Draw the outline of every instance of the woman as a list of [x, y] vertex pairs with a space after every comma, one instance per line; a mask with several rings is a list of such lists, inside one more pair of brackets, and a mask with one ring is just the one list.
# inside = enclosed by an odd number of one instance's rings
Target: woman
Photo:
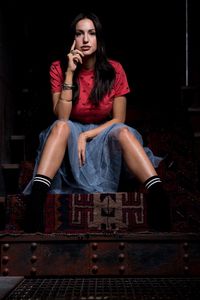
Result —
[[50, 68], [50, 75], [53, 105], [53, 110], [57, 118], [56, 122], [40, 135], [40, 147], [35, 167], [33, 179], [24, 192], [26, 194], [31, 191], [31, 196], [28, 207], [27, 215], [29, 223], [28, 231], [43, 231], [43, 207], [47, 192], [54, 193], [80, 193], [113, 192], [117, 191], [121, 169], [123, 160], [130, 173], [147, 187], [150, 207], [149, 222], [152, 228], [160, 230], [169, 230], [169, 224], [166, 212], [168, 202], [162, 188], [162, 183], [155, 169], [158, 165], [161, 159], [153, 155], [150, 149], [143, 147], [141, 135], [134, 129], [124, 124], [126, 115], [126, 94], [130, 91], [124, 70], [120, 63], [107, 58], [102, 35], [102, 28], [97, 16], [92, 13], [85, 14], [81, 13], [75, 19], [72, 24], [73, 41], [70, 51], [67, 55], [65, 67], [58, 61], [53, 62]]

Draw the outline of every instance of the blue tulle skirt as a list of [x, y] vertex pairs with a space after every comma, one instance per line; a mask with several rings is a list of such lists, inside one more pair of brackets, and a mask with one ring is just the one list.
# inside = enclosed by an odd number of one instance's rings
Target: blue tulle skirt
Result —
[[[50, 193], [54, 194], [77, 193], [98, 193], [117, 192], [120, 176], [122, 169], [126, 167], [123, 161], [121, 149], [118, 140], [119, 128], [127, 127], [143, 146], [143, 141], [139, 132], [135, 129], [122, 123], [114, 124], [107, 128], [97, 136], [87, 143], [86, 150], [86, 161], [84, 165], [80, 167], [78, 157], [77, 142], [79, 133], [93, 129], [100, 125], [94, 124], [84, 124], [72, 121], [66, 121], [71, 129], [69, 138], [65, 158], [52, 182]], [[52, 128], [58, 121], [56, 121], [49, 127], [40, 133], [39, 140], [39, 145], [33, 175], [33, 179], [37, 172], [37, 168], [44, 145]], [[148, 147], [144, 147], [145, 152], [156, 169], [163, 158], [154, 155], [152, 151]], [[25, 195], [31, 193], [32, 183], [32, 179], [23, 192]], [[125, 173], [128, 173], [128, 168]]]

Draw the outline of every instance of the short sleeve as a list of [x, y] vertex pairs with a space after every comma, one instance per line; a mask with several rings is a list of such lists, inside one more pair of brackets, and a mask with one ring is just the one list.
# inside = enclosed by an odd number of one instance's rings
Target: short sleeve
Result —
[[50, 76], [50, 80], [51, 90], [52, 93], [59, 92], [61, 92], [62, 88], [62, 84], [64, 79], [63, 76], [62, 70], [61, 68], [60, 61], [56, 61], [51, 64], [49, 72]]
[[114, 62], [116, 63], [112, 66], [115, 68], [116, 73], [116, 77], [115, 82], [113, 87], [115, 91], [115, 96], [121, 96], [126, 94], [130, 92], [130, 90], [126, 74], [122, 66], [119, 62]]

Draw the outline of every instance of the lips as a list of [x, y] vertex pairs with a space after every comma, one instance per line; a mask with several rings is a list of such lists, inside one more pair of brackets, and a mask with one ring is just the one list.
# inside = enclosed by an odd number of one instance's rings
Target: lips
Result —
[[82, 47], [81, 49], [82, 51], [86, 51], [90, 50], [90, 47]]

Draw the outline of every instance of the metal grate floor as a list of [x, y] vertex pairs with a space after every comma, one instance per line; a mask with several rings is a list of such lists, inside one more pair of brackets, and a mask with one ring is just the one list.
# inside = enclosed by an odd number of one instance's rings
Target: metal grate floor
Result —
[[6, 298], [6, 300], [16, 299], [35, 300], [50, 300], [54, 299], [59, 300], [123, 300], [127, 300], [131, 299], [140, 300], [156, 300], [160, 299], [165, 300], [200, 300], [200, 278], [52, 278], [44, 279], [34, 278], [36, 279], [23, 279], [19, 284]]

